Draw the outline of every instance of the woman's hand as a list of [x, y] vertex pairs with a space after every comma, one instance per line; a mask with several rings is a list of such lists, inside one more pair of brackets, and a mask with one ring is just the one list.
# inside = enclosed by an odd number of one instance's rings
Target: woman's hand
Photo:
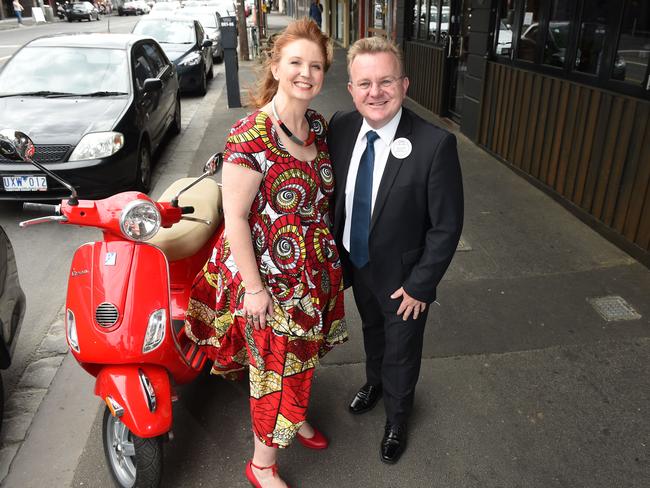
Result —
[[252, 325], [257, 330], [264, 329], [266, 326], [267, 316], [273, 316], [274, 306], [273, 301], [269, 293], [265, 287], [258, 293], [246, 293], [244, 297], [243, 309], [248, 324]]

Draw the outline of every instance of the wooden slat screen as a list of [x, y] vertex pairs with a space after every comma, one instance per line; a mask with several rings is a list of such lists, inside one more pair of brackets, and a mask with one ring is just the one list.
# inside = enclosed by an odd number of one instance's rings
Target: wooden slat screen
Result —
[[541, 182], [548, 190], [560, 195], [636, 246], [648, 257], [650, 249], [650, 103], [572, 82], [496, 63], [488, 62], [479, 134], [479, 143], [512, 165]]
[[409, 78], [410, 83], [408, 92], [408, 96], [416, 102], [436, 114], [441, 114], [442, 108], [442, 91], [444, 71], [444, 49], [416, 42], [406, 41], [404, 52], [404, 65], [406, 74]]

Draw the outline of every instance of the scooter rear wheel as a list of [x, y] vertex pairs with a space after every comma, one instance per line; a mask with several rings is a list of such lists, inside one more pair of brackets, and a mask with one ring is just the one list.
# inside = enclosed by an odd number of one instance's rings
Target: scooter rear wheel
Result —
[[151, 438], [140, 438], [131, 433], [127, 427], [118, 419], [114, 417], [107, 408], [105, 408], [102, 426], [102, 435], [104, 451], [111, 474], [118, 487], [123, 488], [155, 488], [159, 486], [162, 476], [163, 446], [163, 436]]

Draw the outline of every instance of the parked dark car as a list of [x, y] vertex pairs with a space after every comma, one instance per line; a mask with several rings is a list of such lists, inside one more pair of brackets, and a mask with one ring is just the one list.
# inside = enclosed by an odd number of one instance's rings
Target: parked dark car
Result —
[[[7, 369], [10, 365], [24, 315], [26, 306], [25, 295], [20, 285], [14, 252], [9, 239], [4, 230], [0, 226], [0, 369]], [[0, 377], [0, 424], [1, 426], [4, 409], [4, 389], [1, 375]]]
[[141, 15], [150, 13], [150, 8], [144, 1], [138, 0], [129, 1], [118, 7], [118, 13], [120, 16], [125, 15]]
[[139, 21], [133, 29], [133, 33], [149, 36], [157, 40], [165, 51], [167, 55], [173, 62], [177, 69], [181, 91], [186, 92], [197, 92], [204, 96], [207, 90], [207, 80], [212, 79], [213, 75], [212, 42], [207, 36], [201, 24], [197, 20], [181, 19], [146, 18]]
[[89, 2], [84, 1], [84, 2], [73, 3], [67, 11], [67, 19], [69, 23], [75, 20], [79, 21], [86, 20], [90, 21], [95, 20], [100, 21], [100, 16], [99, 12], [94, 5]]
[[207, 6], [201, 6], [197, 7], [186, 7], [177, 11], [176, 16], [199, 21], [207, 36], [212, 42], [212, 54], [214, 62], [219, 63], [223, 61], [224, 54], [221, 39], [221, 17], [215, 7]]
[[[152, 156], [169, 131], [177, 134], [181, 128], [181, 113], [178, 78], [173, 65], [155, 40], [138, 35], [94, 33], [41, 37], [30, 42], [14, 54], [0, 72], [0, 129], [9, 128], [23, 131], [32, 138], [36, 146], [34, 158], [75, 186], [82, 197], [96, 198], [135, 188], [148, 192], [151, 179]], [[62, 185], [27, 164], [11, 162], [0, 157], [1, 199], [38, 200], [62, 198], [70, 194]]]

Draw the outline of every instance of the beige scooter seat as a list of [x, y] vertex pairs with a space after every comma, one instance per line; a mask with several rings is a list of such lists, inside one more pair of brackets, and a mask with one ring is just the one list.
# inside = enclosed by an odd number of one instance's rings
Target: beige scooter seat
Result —
[[[170, 261], [175, 261], [191, 256], [200, 250], [203, 245], [213, 236], [222, 220], [223, 216], [222, 211], [221, 190], [216, 181], [210, 178], [206, 178], [180, 196], [179, 201], [179, 206], [194, 206], [194, 213], [187, 216], [211, 221], [209, 226], [204, 223], [182, 220], [169, 228], [161, 228], [155, 236], [147, 242], [161, 249]], [[165, 190], [157, 201], [163, 202], [170, 202], [179, 191], [193, 182], [196, 178], [183, 178], [176, 181]]]

